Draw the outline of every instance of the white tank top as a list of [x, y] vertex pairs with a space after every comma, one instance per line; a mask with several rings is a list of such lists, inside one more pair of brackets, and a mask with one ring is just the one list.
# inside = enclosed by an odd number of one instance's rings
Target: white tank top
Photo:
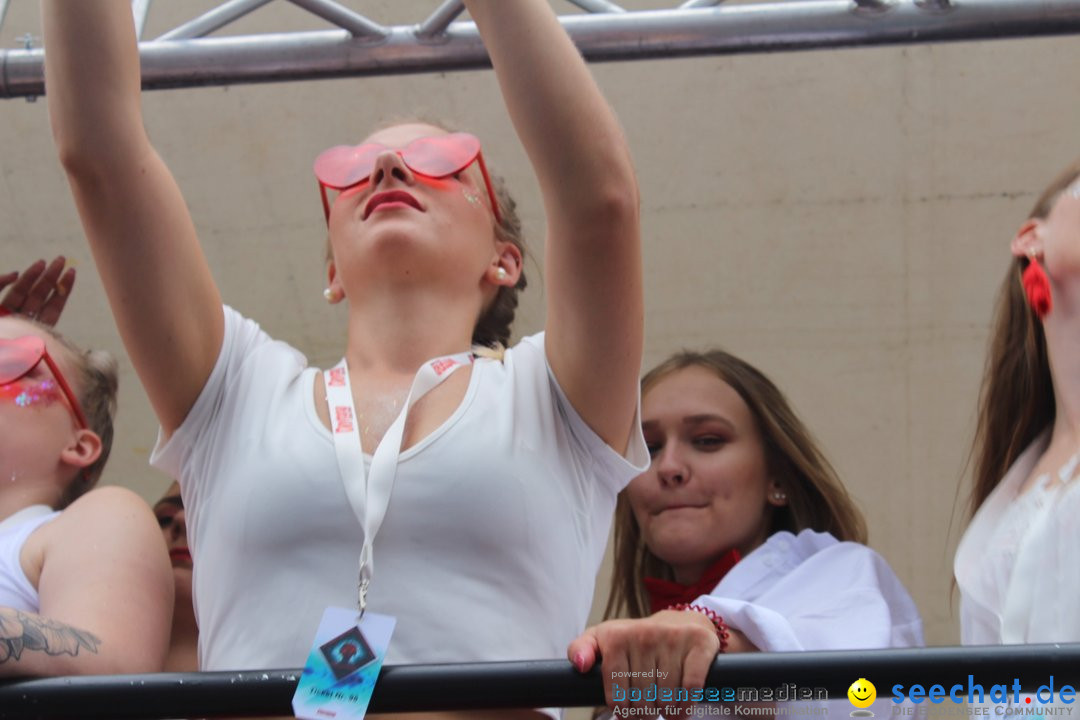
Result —
[[0, 606], [9, 607], [26, 612], [39, 613], [39, 598], [37, 590], [29, 581], [22, 569], [20, 559], [22, 547], [32, 532], [42, 525], [56, 518], [61, 513], [43, 505], [34, 505], [21, 510], [0, 523]]

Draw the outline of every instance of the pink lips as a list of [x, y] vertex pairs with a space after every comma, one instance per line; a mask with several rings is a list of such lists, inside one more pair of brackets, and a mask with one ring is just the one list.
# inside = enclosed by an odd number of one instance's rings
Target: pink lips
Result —
[[393, 204], [410, 206], [418, 210], [423, 210], [419, 201], [407, 192], [400, 190], [391, 190], [373, 195], [369, 200], [365, 208], [363, 216], [365, 220], [372, 214], [374, 210], [380, 206]]
[[706, 506], [704, 505], [693, 504], [687, 503], [683, 503], [681, 504], [674, 504], [663, 507], [658, 510], [653, 514], [659, 514], [667, 511], [685, 509], [700, 509]]
[[190, 564], [192, 560], [190, 553], [186, 548], [176, 548], [170, 550], [169, 553], [170, 559], [174, 562], [179, 561]]

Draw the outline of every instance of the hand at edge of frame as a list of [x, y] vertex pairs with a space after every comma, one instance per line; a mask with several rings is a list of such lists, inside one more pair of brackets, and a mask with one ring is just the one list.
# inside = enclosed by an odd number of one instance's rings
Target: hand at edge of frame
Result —
[[59, 255], [47, 264], [43, 259], [36, 261], [20, 273], [15, 271], [0, 276], [0, 293], [7, 289], [0, 300], [0, 315], [20, 314], [49, 326], [54, 326], [59, 319], [74, 285], [76, 270], [70, 266], [65, 272], [66, 258]]

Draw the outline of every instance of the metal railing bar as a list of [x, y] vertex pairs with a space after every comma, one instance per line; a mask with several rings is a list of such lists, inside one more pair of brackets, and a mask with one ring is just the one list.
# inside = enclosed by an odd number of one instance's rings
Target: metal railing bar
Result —
[[[844, 699], [853, 679], [867, 678], [877, 686], [879, 697], [890, 698], [894, 684], [953, 687], [979, 683], [988, 698], [993, 685], [1006, 685], [1011, 696], [1015, 680], [1025, 692], [1033, 691], [1053, 677], [1057, 690], [1064, 684], [1080, 687], [1080, 644], [1054, 645], [918, 648], [889, 650], [718, 655], [709, 674], [707, 686], [718, 688], [825, 688], [831, 698]], [[290, 714], [290, 702], [301, 672], [297, 670], [269, 670], [261, 671], [51, 678], [0, 683], [0, 720], [59, 717], [75, 720], [189, 717], [247, 717]], [[603, 704], [603, 682], [597, 670], [581, 675], [562, 659], [524, 662], [386, 666], [381, 670], [369, 712], [408, 712], [470, 709], [592, 706]]]

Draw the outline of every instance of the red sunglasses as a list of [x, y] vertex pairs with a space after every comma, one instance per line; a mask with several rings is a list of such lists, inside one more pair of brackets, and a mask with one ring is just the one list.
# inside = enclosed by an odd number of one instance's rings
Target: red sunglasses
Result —
[[379, 143], [367, 143], [357, 146], [335, 146], [321, 153], [315, 160], [314, 171], [319, 183], [325, 215], [328, 223], [331, 204], [327, 194], [328, 188], [339, 192], [368, 182], [379, 156], [388, 151], [395, 152], [412, 172], [431, 178], [444, 178], [462, 171], [474, 162], [478, 161], [496, 222], [501, 220], [495, 193], [481, 151], [480, 141], [473, 135], [466, 133], [453, 133], [447, 135], [419, 138], [409, 143], [404, 149], [396, 150]]
[[14, 339], [0, 339], [0, 385], [7, 385], [29, 374], [43, 359], [46, 363], [64, 394], [80, 429], [88, 429], [88, 425], [77, 398], [57, 365], [48, 352], [44, 340], [36, 336], [26, 336]]

